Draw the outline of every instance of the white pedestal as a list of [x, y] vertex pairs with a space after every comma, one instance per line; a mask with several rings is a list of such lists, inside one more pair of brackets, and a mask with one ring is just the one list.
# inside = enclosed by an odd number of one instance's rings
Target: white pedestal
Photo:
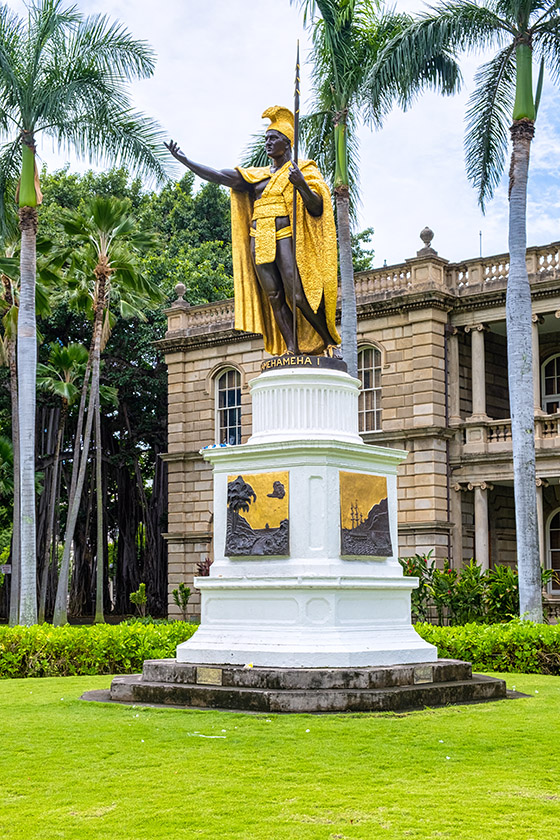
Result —
[[[358, 381], [339, 371], [299, 368], [267, 371], [252, 382], [254, 434], [246, 445], [206, 449], [203, 456], [214, 465], [214, 560], [209, 576], [195, 579], [202, 601], [201, 626], [189, 640], [177, 647], [178, 662], [279, 667], [360, 667], [436, 661], [437, 649], [423, 641], [410, 624], [410, 591], [417, 586], [417, 579], [403, 576], [397, 557], [397, 520], [396, 471], [406, 452], [363, 444], [357, 429]], [[228, 480], [238, 475], [289, 473], [289, 556], [225, 556], [227, 521]], [[386, 478], [389, 527], [393, 549], [391, 556], [341, 555], [340, 472]]]

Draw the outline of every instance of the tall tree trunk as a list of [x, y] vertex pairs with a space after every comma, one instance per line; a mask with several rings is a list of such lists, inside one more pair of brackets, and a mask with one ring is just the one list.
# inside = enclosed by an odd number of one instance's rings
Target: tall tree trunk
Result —
[[54, 611], [53, 624], [58, 625], [67, 623], [68, 588], [70, 564], [70, 552], [78, 515], [83, 486], [84, 483], [97, 395], [99, 387], [101, 338], [102, 334], [106, 284], [108, 276], [108, 265], [106, 274], [103, 270], [96, 270], [97, 280], [97, 290], [93, 332], [92, 376], [82, 452], [80, 458], [80, 465], [77, 474], [76, 484], [69, 511], [64, 541], [64, 546]]
[[[14, 501], [13, 510], [13, 521], [11, 551], [11, 569], [10, 592], [9, 621], [11, 627], [19, 623], [20, 575], [20, 453], [19, 432], [18, 397], [17, 366], [17, 354], [15, 338], [7, 339], [7, 357], [10, 379], [11, 416], [12, 424], [13, 468]], [[6, 302], [10, 307], [15, 305], [10, 278], [2, 274], [2, 280], [4, 288], [4, 295]]]
[[99, 391], [96, 396], [95, 421], [96, 455], [96, 502], [97, 524], [96, 555], [96, 590], [94, 623], [104, 623], [104, 590], [103, 586], [104, 578], [104, 542], [103, 517], [102, 459], [101, 421]]
[[81, 444], [84, 422], [85, 411], [93, 357], [94, 353], [95, 333], [94, 329], [83, 381], [82, 389], [79, 406], [72, 464], [72, 469], [68, 505], [70, 510], [72, 505], [76, 487], [80, 461]]
[[534, 121], [527, 119], [514, 121], [511, 130], [513, 148], [510, 169], [509, 198], [509, 239], [510, 265], [506, 301], [508, 369], [512, 430], [517, 556], [519, 579], [520, 615], [524, 619], [542, 622], [542, 588], [539, 549], [536, 488], [532, 348], [532, 325], [531, 294], [526, 264], [526, 206], [528, 173], [531, 141], [534, 134]]
[[44, 547], [44, 555], [40, 586], [38, 619], [39, 623], [44, 623], [45, 617], [48, 579], [53, 553], [53, 542], [59, 473], [60, 454], [62, 449], [65, 422], [68, 409], [68, 402], [64, 399], [60, 413], [52, 470], [51, 483], [49, 498], [49, 507], [47, 515], [47, 529]]
[[21, 547], [20, 606], [19, 623], [26, 625], [35, 624], [37, 620], [35, 494], [35, 430], [37, 350], [35, 304], [37, 211], [35, 207], [24, 206], [19, 209], [19, 218], [21, 234], [20, 281], [20, 298], [18, 318], [17, 356], [18, 378], [18, 399], [20, 458], [20, 533]]
[[357, 378], [357, 314], [350, 226], [349, 199], [349, 186], [342, 186], [335, 189], [335, 195], [337, 214], [337, 233], [338, 239], [341, 285], [341, 307], [342, 313], [341, 328], [342, 350], [343, 358], [347, 365], [349, 374]]

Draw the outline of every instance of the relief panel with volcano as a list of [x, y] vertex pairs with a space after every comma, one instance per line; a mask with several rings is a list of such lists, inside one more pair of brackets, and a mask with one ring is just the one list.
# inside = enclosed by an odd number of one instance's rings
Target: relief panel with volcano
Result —
[[228, 476], [226, 545], [225, 550], [226, 556], [289, 556], [289, 472], [281, 472], [245, 475]]
[[341, 555], [386, 557], [393, 555], [388, 510], [387, 487], [387, 477], [340, 471], [341, 538]]

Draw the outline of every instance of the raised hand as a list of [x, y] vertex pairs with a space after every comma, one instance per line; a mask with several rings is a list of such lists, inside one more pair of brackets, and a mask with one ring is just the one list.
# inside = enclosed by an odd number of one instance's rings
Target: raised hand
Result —
[[179, 146], [175, 141], [171, 140], [170, 139], [169, 143], [164, 142], [165, 147], [169, 150], [174, 157], [182, 163], [186, 159], [186, 155], [182, 151]]
[[290, 168], [288, 177], [291, 183], [297, 188], [306, 187], [307, 183], [302, 173], [297, 164], [293, 163]]

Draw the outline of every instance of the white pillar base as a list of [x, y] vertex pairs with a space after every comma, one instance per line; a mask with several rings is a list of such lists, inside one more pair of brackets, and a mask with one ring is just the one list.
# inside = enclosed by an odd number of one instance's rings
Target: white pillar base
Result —
[[[436, 661], [438, 649], [422, 640], [410, 623], [410, 592], [419, 584], [416, 578], [404, 577], [398, 559], [396, 471], [406, 452], [363, 444], [357, 432], [357, 404], [360, 383], [343, 372], [312, 370], [266, 372], [251, 384], [256, 397], [258, 421], [251, 442], [240, 446], [210, 448], [202, 453], [214, 465], [214, 559], [209, 576], [194, 579], [201, 592], [201, 626], [189, 640], [177, 647], [177, 661], [195, 664], [317, 668], [367, 667]], [[289, 553], [285, 556], [226, 556], [228, 482], [237, 477], [290, 474], [284, 485], [289, 499]], [[375, 477], [386, 483], [387, 517], [392, 547], [391, 556], [341, 554], [341, 473]], [[266, 411], [274, 411], [267, 432]], [[351, 551], [361, 545], [358, 538]]]

